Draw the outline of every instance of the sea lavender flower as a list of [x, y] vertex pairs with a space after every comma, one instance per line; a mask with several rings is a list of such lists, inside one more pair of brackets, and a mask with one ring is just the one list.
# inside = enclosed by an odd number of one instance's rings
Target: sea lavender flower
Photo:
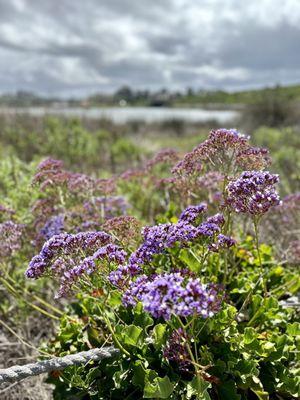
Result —
[[218, 225], [219, 227], [223, 225], [224, 225], [225, 221], [223, 214], [219, 213], [216, 214], [212, 216], [207, 218], [206, 222], [208, 223], [212, 223]]
[[172, 169], [171, 172], [176, 175], [190, 176], [194, 174], [195, 173], [200, 173], [202, 169], [202, 160], [195, 148], [193, 151], [186, 154], [183, 159], [176, 164]]
[[37, 168], [37, 171], [42, 171], [57, 170], [61, 170], [63, 167], [63, 161], [50, 158], [48, 158], [40, 162], [40, 163]]
[[141, 168], [137, 169], [129, 169], [123, 172], [119, 177], [121, 181], [126, 181], [135, 180], [139, 178], [141, 178], [145, 176], [147, 172], [145, 168]]
[[196, 173], [197, 175], [201, 171], [203, 163], [207, 161], [213, 165], [220, 164], [230, 164], [233, 160], [232, 159], [233, 155], [245, 150], [250, 147], [249, 142], [249, 137], [241, 133], [234, 129], [220, 129], [216, 130], [212, 130], [209, 135], [208, 139], [203, 142], [194, 148], [191, 152], [186, 154], [184, 158], [172, 169], [172, 174], [190, 176]]
[[49, 219], [47, 221], [40, 231], [40, 234], [43, 236], [44, 240], [49, 240], [52, 236], [57, 235], [63, 232], [64, 230], [64, 215], [60, 214], [61, 215], [53, 216]]
[[246, 171], [241, 174], [239, 178], [230, 182], [227, 187], [228, 196], [227, 201], [228, 206], [238, 213], [248, 213], [252, 215], [262, 215], [268, 211], [272, 207], [280, 204], [280, 199], [275, 187], [275, 186], [279, 181], [279, 177], [267, 171]]
[[197, 183], [200, 187], [205, 189], [208, 190], [216, 190], [220, 187], [220, 183], [224, 181], [224, 175], [217, 171], [210, 171], [197, 179]]
[[147, 170], [149, 170], [153, 169], [156, 165], [161, 164], [172, 164], [178, 161], [179, 160], [179, 156], [177, 151], [173, 149], [162, 149], [156, 154], [155, 154], [153, 158], [148, 161], [147, 160], [146, 166], [145, 166]]
[[177, 242], [181, 245], [185, 245], [196, 237], [197, 233], [197, 229], [192, 225], [185, 221], [179, 220], [176, 224], [170, 223], [161, 224], [150, 227], [145, 227], [142, 232], [144, 239], [143, 244], [133, 253], [129, 259], [129, 263], [141, 265], [152, 260], [153, 254], [161, 254], [168, 248], [173, 247]]
[[57, 297], [65, 296], [72, 292], [73, 286], [83, 276], [87, 277], [98, 271], [99, 261], [103, 262], [102, 271], [104, 266], [108, 266], [112, 263], [118, 266], [125, 264], [126, 260], [126, 252], [118, 246], [110, 242], [112, 237], [104, 232], [81, 232], [75, 235], [64, 233], [54, 236], [45, 243], [40, 253], [32, 259], [27, 269], [26, 274], [27, 278], [37, 278], [47, 273], [51, 275], [59, 280], [60, 286]]
[[98, 231], [100, 232], [82, 232], [75, 234], [62, 233], [58, 235], [55, 235], [48, 240], [43, 246], [40, 253], [31, 260], [26, 272], [26, 276], [30, 278], [39, 278], [46, 270], [50, 268], [52, 263], [54, 263], [56, 259], [61, 257], [70, 261], [73, 258], [79, 260], [82, 258], [82, 253], [85, 252], [92, 254], [100, 247], [109, 243], [111, 239], [111, 236], [104, 232]]
[[212, 237], [216, 234], [220, 232], [220, 228], [217, 224], [208, 222], [204, 222], [200, 224], [201, 225], [197, 228], [197, 232], [199, 236], [200, 235], [208, 237]]
[[271, 164], [271, 158], [268, 149], [255, 147], [250, 147], [241, 151], [237, 154], [236, 161], [237, 165], [246, 170], [262, 170]]
[[46, 221], [49, 218], [53, 215], [55, 211], [56, 201], [57, 201], [55, 197], [47, 196], [47, 198], [39, 199], [35, 201], [31, 209], [31, 212], [40, 220]]
[[131, 263], [133, 264], [127, 263], [129, 264], [119, 266], [116, 270], [114, 270], [109, 274], [108, 279], [111, 284], [119, 288], [123, 288], [129, 281], [131, 278], [140, 274], [142, 270], [140, 266], [136, 264]]
[[40, 163], [37, 168], [37, 172], [34, 176], [32, 184], [38, 184], [42, 190], [48, 187], [53, 187], [59, 185], [65, 185], [69, 178], [69, 173], [63, 169], [63, 162], [59, 160], [55, 160], [51, 158], [48, 158]]
[[217, 242], [215, 243], [213, 243], [208, 246], [210, 251], [217, 252], [218, 252], [221, 250], [229, 249], [230, 248], [236, 244], [236, 241], [231, 237], [221, 234], [219, 234], [217, 238]]
[[120, 241], [121, 243], [129, 245], [138, 242], [140, 239], [140, 233], [142, 226], [140, 222], [135, 217], [129, 216], [121, 216], [112, 218], [107, 221], [102, 225], [102, 229], [107, 232], [110, 233]]
[[44, 258], [39, 254], [39, 255], [34, 256], [31, 260], [25, 274], [27, 278], [35, 279], [38, 278], [44, 274], [48, 266], [48, 265]]
[[221, 227], [225, 222], [224, 216], [220, 213], [218, 213], [213, 216], [209, 217], [204, 221], [197, 227], [197, 237], [199, 236], [203, 236], [207, 237], [212, 238], [217, 234], [221, 232]]
[[110, 219], [114, 217], [126, 214], [127, 209], [129, 208], [129, 204], [123, 196], [100, 196], [102, 197], [97, 197], [92, 200], [94, 201], [86, 201], [84, 204], [84, 209], [91, 215], [98, 214], [96, 215], [102, 214], [102, 218], [106, 220]]
[[207, 210], [207, 204], [205, 203], [201, 203], [198, 205], [194, 206], [190, 206], [185, 209], [181, 214], [179, 218], [179, 220], [184, 221], [191, 223], [195, 222], [199, 216]]
[[281, 222], [288, 224], [298, 225], [300, 221], [300, 192], [291, 194], [286, 196], [282, 199], [282, 201], [274, 210], [277, 219], [280, 218]]
[[166, 320], [170, 319], [172, 315], [176, 315], [180, 317], [187, 317], [195, 314], [204, 318], [211, 317], [220, 309], [222, 299], [216, 287], [212, 285], [203, 285], [198, 278], [187, 278], [179, 273], [164, 273], [150, 277], [143, 276], [132, 282], [123, 297], [124, 306], [132, 306], [138, 301], [142, 302], [144, 309], [156, 318], [162, 318]]
[[59, 291], [57, 297], [65, 297], [71, 291], [74, 284], [78, 279], [84, 275], [91, 275], [97, 270], [98, 266], [98, 262], [102, 260], [109, 263], [113, 263], [117, 265], [121, 265], [125, 263], [126, 257], [126, 252], [118, 246], [114, 244], [110, 243], [95, 251], [92, 255], [86, 257], [77, 265], [73, 266], [73, 268], [66, 269], [66, 267], [62, 268], [62, 272], [60, 278], [60, 286]]
[[91, 177], [84, 174], [78, 173], [70, 173], [68, 179], [68, 188], [71, 193], [81, 194], [85, 194], [86, 192], [91, 193], [94, 189], [96, 184], [96, 180]]
[[222, 151], [230, 149], [235, 149], [241, 151], [249, 146], [249, 142], [250, 137], [245, 135], [241, 133], [235, 129], [226, 129], [222, 128], [217, 130], [212, 130], [209, 135], [208, 139], [213, 147]]
[[18, 224], [10, 220], [0, 223], [0, 257], [6, 257], [10, 256], [21, 248], [23, 231], [24, 229], [24, 225]]
[[169, 362], [172, 366], [178, 369], [179, 373], [187, 377], [191, 375], [194, 371], [194, 367], [191, 361], [190, 355], [187, 348], [186, 343], [190, 340], [186, 332], [181, 328], [173, 331], [166, 345], [164, 350], [163, 355]]
[[113, 176], [112, 178], [104, 179], [97, 179], [96, 182], [96, 190], [100, 193], [106, 196], [110, 195], [115, 192], [116, 188], [116, 180]]
[[4, 218], [8, 216], [11, 217], [14, 213], [15, 215], [15, 211], [1, 204], [0, 205], [0, 219]]
[[155, 255], [166, 253], [168, 249], [178, 245], [182, 247], [186, 246], [190, 243], [203, 238], [210, 241], [214, 240], [215, 236], [221, 232], [221, 226], [224, 222], [224, 218], [222, 214], [217, 214], [209, 218], [198, 226], [192, 224], [199, 215], [206, 210], [206, 204], [202, 203], [197, 206], [191, 206], [184, 210], [180, 218], [177, 223], [168, 223], [144, 227], [142, 231], [143, 243], [139, 246], [137, 250], [132, 253], [128, 260], [128, 264], [119, 268], [111, 273], [109, 279], [112, 284], [118, 286], [124, 286], [130, 277], [140, 274], [144, 265], [152, 261]]

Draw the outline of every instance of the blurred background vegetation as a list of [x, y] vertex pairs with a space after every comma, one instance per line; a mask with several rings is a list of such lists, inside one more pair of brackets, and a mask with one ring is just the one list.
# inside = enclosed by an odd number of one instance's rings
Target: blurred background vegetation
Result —
[[[119, 173], [129, 168], [135, 168], [161, 148], [171, 147], [183, 152], [189, 151], [198, 143], [205, 139], [209, 130], [220, 127], [218, 121], [192, 122], [175, 118], [151, 123], [136, 119], [123, 124], [116, 124], [107, 119], [94, 119], [54, 116], [35, 117], [28, 114], [14, 114], [2, 112], [0, 116], [0, 154], [4, 157], [14, 157], [25, 162], [38, 161], [47, 156], [63, 160], [66, 166], [74, 170], [93, 174], [99, 176], [105, 176], [112, 173]], [[299, 191], [300, 149], [300, 86], [293, 86], [236, 93], [210, 92], [207, 98], [202, 96], [203, 103], [208, 99], [211, 105], [215, 102], [224, 106], [230, 103], [240, 107], [239, 116], [228, 128], [234, 127], [251, 136], [254, 145], [269, 148], [273, 159], [272, 169], [281, 175], [283, 193]], [[180, 99], [191, 107], [200, 96], [189, 92]]]

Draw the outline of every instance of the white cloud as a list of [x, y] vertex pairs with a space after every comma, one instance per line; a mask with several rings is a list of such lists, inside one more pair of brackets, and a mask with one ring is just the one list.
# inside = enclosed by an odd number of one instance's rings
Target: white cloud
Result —
[[247, 2], [236, 0], [167, 0], [151, 3], [147, 0], [87, 0], [82, 2], [71, 0], [9, 0], [0, 0], [0, 91], [23, 89], [62, 95], [88, 93], [102, 90], [112, 90], [125, 83], [134, 87], [157, 88], [165, 86], [178, 89], [188, 86], [211, 88], [237, 88], [245, 86], [292, 82], [300, 79], [300, 55], [298, 49], [300, 33], [300, 0], [254, 0]]

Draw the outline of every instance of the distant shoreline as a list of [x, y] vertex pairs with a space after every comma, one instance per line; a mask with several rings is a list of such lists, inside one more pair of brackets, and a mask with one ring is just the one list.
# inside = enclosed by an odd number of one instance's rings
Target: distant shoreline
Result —
[[34, 117], [41, 117], [51, 115], [65, 117], [73, 117], [93, 119], [107, 119], [112, 121], [117, 124], [121, 124], [134, 121], [140, 121], [148, 123], [163, 122], [165, 121], [176, 120], [193, 123], [216, 121], [220, 123], [228, 123], [235, 120], [239, 115], [239, 111], [235, 109], [227, 109], [188, 107], [186, 105], [183, 107], [92, 107], [88, 108], [78, 107], [0, 107], [0, 115], [7, 115], [11, 116], [20, 115], [28, 115]]

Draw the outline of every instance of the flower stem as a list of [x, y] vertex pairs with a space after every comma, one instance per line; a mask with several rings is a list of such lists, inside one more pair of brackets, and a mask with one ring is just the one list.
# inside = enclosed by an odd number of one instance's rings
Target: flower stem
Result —
[[260, 271], [261, 275], [260, 275], [259, 279], [262, 279], [264, 294], [265, 298], [267, 294], [267, 289], [266, 282], [264, 278], [264, 272], [262, 264], [260, 249], [259, 244], [258, 222], [258, 221], [255, 217], [253, 220], [255, 234], [255, 238], [256, 248], [258, 256], [259, 261]]

